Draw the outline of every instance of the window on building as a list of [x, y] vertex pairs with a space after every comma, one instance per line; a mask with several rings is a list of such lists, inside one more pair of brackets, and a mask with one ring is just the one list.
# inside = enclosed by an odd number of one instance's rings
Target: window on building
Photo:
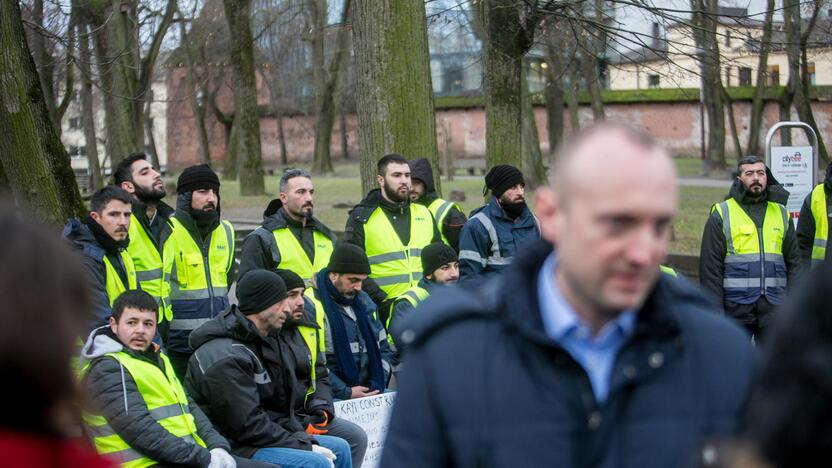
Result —
[[725, 68], [725, 72], [724, 85], [727, 86], [731, 86], [731, 68], [733, 67], [727, 67]]
[[751, 68], [747, 67], [740, 67], [738, 71], [739, 83], [740, 86], [751, 86], [751, 78], [752, 72]]
[[72, 117], [74, 118], [69, 118], [68, 124], [70, 129], [80, 129], [81, 127], [80, 117]]
[[653, 74], [655, 75], [648, 75], [648, 87], [651, 88], [658, 88], [660, 85], [660, 77], [661, 76]]
[[85, 146], [80, 146], [70, 145], [68, 149], [69, 156], [73, 159], [80, 159], [86, 157], [86, 150]]
[[816, 72], [815, 63], [811, 62], [807, 64], [807, 69], [810, 80], [810, 84], [812, 85], [816, 85]]
[[767, 86], [780, 86], [780, 74], [779, 65], [770, 65], [767, 69]]
[[725, 36], [725, 45], [726, 47], [730, 47], [732, 38], [730, 30], [727, 30]]

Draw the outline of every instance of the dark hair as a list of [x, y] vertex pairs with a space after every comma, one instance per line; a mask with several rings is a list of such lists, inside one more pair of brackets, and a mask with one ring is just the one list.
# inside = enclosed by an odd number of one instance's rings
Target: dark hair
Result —
[[147, 155], [142, 152], [133, 152], [117, 164], [113, 172], [113, 176], [114, 184], [118, 186], [123, 182], [133, 182], [132, 173], [132, 164], [137, 161], [142, 160], [147, 160]]
[[409, 165], [409, 161], [402, 156], [397, 154], [387, 154], [380, 159], [377, 164], [377, 171], [378, 175], [385, 176], [385, 171], [387, 166], [392, 163], [399, 164], [405, 164]]
[[128, 307], [137, 309], [143, 311], [151, 311], [155, 313], [158, 309], [158, 305], [155, 299], [149, 294], [142, 290], [137, 289], [135, 290], [128, 290], [120, 294], [113, 303], [112, 308], [112, 316], [118, 323], [123, 313], [124, 309]]
[[297, 168], [290, 168], [285, 170], [281, 176], [279, 183], [279, 192], [281, 193], [285, 192], [289, 180], [298, 177], [304, 177], [311, 180], [311, 174], [307, 171], [303, 169]]
[[6, 383], [0, 387], [0, 399], [3, 403], [3, 409], [0, 413], [0, 426], [29, 432], [59, 435], [62, 429], [56, 415], [65, 411], [72, 412], [77, 383], [69, 358], [79, 352], [76, 341], [92, 318], [89, 287], [80, 257], [75, 254], [62, 242], [54, 229], [17, 216], [11, 210], [0, 207], [0, 246], [0, 296], [5, 301], [0, 311], [0, 372]]
[[737, 173], [739, 174], [741, 171], [741, 166], [753, 164], [762, 163], [765, 165], [765, 163], [760, 157], [753, 155], [749, 155], [740, 159], [737, 164]]
[[832, 263], [827, 262], [805, 278], [805, 282], [777, 313], [773, 324], [769, 327], [770, 335], [763, 337], [763, 362], [761, 372], [749, 402], [745, 424], [745, 435], [766, 460], [778, 468], [813, 466], [820, 460], [832, 457], [832, 386], [832, 303], [823, 292], [832, 289]]
[[132, 204], [132, 198], [128, 192], [118, 186], [110, 185], [102, 188], [97, 191], [91, 196], [90, 203], [90, 210], [100, 213], [109, 202], [113, 200], [117, 200], [127, 204]]

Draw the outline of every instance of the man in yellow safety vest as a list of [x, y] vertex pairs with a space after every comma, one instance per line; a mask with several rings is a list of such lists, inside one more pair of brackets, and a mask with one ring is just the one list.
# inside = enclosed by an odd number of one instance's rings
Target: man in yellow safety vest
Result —
[[832, 255], [827, 247], [829, 228], [829, 222], [832, 217], [832, 181], [832, 163], [827, 167], [824, 182], [817, 185], [805, 200], [800, 213], [796, 230], [796, 234], [801, 255], [805, 263], [812, 266], [816, 266], [826, 260], [830, 259]]

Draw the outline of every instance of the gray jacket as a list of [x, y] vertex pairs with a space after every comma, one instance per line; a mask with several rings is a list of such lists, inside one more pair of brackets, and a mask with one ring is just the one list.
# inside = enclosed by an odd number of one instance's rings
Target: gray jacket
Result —
[[230, 452], [230, 447], [225, 438], [216, 431], [203, 411], [189, 398], [188, 410], [193, 415], [199, 437], [205, 442], [207, 449], [174, 436], [153, 419], [130, 373], [117, 361], [105, 356], [106, 353], [122, 351], [161, 367], [163, 365], [156, 344], [152, 344], [157, 350], [151, 353], [139, 354], [124, 347], [112, 333], [106, 325], [93, 331], [82, 351], [82, 363], [91, 361], [89, 369], [83, 380], [89, 399], [94, 406], [93, 411], [105, 418], [110, 426], [131, 448], [164, 465], [177, 465], [193, 467], [208, 467], [211, 458], [209, 449], [222, 448]]

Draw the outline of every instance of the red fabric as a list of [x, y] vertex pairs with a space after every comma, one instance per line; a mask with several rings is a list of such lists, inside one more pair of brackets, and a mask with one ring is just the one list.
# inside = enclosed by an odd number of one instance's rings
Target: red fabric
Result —
[[0, 430], [0, 466], [4, 468], [51, 468], [55, 467], [66, 468], [115, 468], [116, 464], [98, 455], [95, 450], [79, 440], [67, 440], [44, 436]]

